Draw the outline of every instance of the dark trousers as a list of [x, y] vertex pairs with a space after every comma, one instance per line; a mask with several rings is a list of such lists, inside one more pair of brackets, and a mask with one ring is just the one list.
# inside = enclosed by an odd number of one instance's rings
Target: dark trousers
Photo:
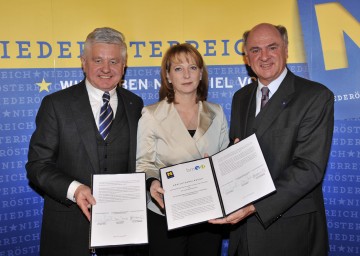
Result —
[[171, 231], [167, 231], [167, 226], [165, 217], [148, 210], [149, 241], [150, 255], [153, 256], [198, 256], [202, 255], [211, 256], [219, 256], [221, 251], [222, 233], [222, 229], [221, 225], [214, 225], [207, 223], [198, 224], [190, 227], [186, 227]]

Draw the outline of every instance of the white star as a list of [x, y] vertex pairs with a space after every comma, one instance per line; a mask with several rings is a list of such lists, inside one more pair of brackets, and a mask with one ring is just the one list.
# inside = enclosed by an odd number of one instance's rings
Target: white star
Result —
[[3, 112], [4, 117], [10, 117], [10, 113], [12, 113], [6, 110]]
[[339, 251], [341, 252], [345, 252], [345, 247], [341, 245], [340, 247], [339, 245]]
[[345, 200], [342, 198], [338, 200], [340, 205], [344, 205], [345, 204]]
[[348, 156], [350, 157], [354, 157], [355, 153], [355, 152], [351, 150], [351, 151], [348, 152]]
[[34, 77], [39, 77], [41, 73], [37, 70], [34, 72], [33, 73]]
[[16, 231], [17, 229], [16, 224], [15, 226], [14, 224], [10, 226], [10, 231]]

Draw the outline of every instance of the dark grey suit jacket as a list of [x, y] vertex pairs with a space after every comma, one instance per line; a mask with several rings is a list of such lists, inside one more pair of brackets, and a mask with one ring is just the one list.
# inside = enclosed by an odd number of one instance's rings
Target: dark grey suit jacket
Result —
[[[90, 187], [92, 174], [99, 173], [99, 163], [96, 138], [98, 132], [91, 108], [84, 80], [78, 84], [66, 89], [47, 96], [43, 99], [36, 118], [36, 129], [31, 139], [26, 167], [29, 180], [44, 194], [44, 207], [41, 240], [41, 255], [86, 255], [89, 242], [89, 223], [77, 205], [66, 198], [68, 188], [71, 182], [76, 180]], [[118, 99], [123, 101], [130, 132], [130, 149], [128, 163], [128, 170], [110, 170], [109, 173], [135, 172], [137, 127], [143, 105], [142, 99], [134, 94], [122, 88], [117, 88]], [[108, 139], [116, 135], [116, 131], [111, 130]], [[119, 151], [123, 145], [119, 145], [114, 149]]]
[[334, 94], [323, 85], [296, 76], [289, 71], [279, 88], [259, 114], [255, 118], [256, 96], [257, 82], [252, 83], [235, 93], [232, 104], [230, 139], [244, 139], [255, 132], [276, 187], [276, 192], [254, 203], [257, 213], [231, 228], [229, 254], [234, 255], [237, 249], [241, 255], [302, 255], [312, 255], [316, 256], [327, 255], [328, 245], [327, 231], [322, 190], [322, 181], [326, 167], [332, 139], [334, 116]]

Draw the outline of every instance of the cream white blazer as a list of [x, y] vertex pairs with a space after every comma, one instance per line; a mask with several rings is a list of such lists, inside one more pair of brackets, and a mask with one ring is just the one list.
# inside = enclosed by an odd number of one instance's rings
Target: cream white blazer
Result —
[[[210, 156], [226, 148], [229, 144], [228, 127], [225, 115], [221, 106], [217, 104], [206, 102], [199, 102], [198, 127], [192, 138], [182, 121], [173, 103], [169, 104], [165, 99], [160, 102], [144, 107], [142, 111], [142, 116], [139, 120], [137, 138], [137, 147], [136, 172], [146, 172], [146, 179], [153, 178], [159, 179], [159, 169], [168, 166], [201, 158], [207, 153]], [[148, 201], [148, 208], [158, 214], [162, 214], [159, 208], [151, 201]]]

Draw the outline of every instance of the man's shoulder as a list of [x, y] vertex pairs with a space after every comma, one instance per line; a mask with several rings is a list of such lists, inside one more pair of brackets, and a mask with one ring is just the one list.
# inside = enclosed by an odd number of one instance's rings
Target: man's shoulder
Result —
[[327, 87], [324, 84], [314, 81], [295, 75], [293, 76], [295, 77], [294, 80], [295, 88], [305, 93], [306, 94], [312, 95], [317, 94], [324, 94], [333, 95], [333, 92]]
[[46, 98], [52, 98], [53, 100], [60, 99], [68, 98], [69, 96], [78, 95], [83, 91], [84, 92], [86, 92], [85, 82], [83, 81], [80, 82], [80, 83], [72, 85], [72, 86], [66, 88], [52, 93], [46, 96]]
[[134, 93], [124, 88], [120, 87], [119, 86], [117, 90], [123, 97], [123, 98], [128, 100], [136, 104], [138, 104], [143, 105], [143, 101], [141, 97], [140, 97]]
[[257, 81], [256, 83], [255, 81], [251, 83], [244, 86], [235, 92], [234, 97], [240, 97], [244, 95], [247, 95], [253, 91], [257, 86]]

